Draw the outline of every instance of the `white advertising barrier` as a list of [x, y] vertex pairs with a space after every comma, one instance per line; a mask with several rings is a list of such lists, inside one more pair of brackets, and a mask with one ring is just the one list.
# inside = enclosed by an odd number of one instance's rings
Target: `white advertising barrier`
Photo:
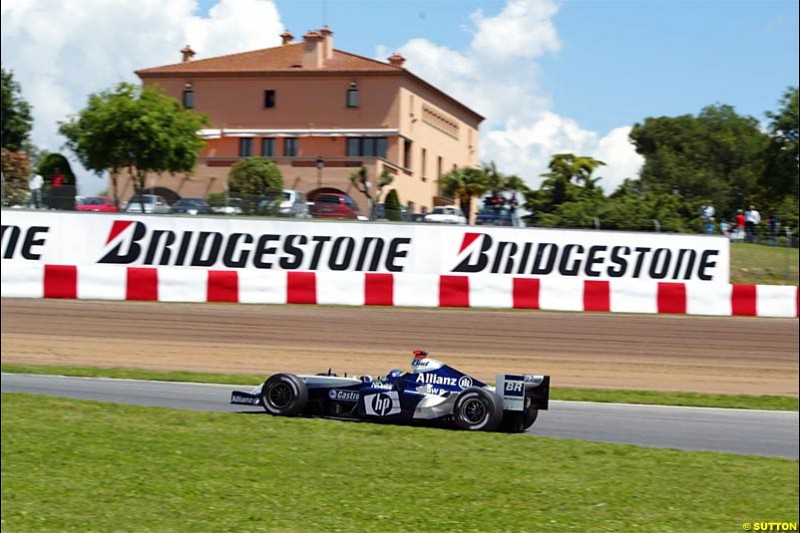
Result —
[[3, 211], [2, 220], [2, 261], [60, 265], [111, 265], [141, 267], [179, 267], [193, 269], [317, 272], [346, 272], [442, 275], [498, 276], [507, 275], [569, 280], [729, 283], [729, 242], [725, 237], [570, 230], [501, 228], [400, 224], [281, 221], [237, 218], [141, 216]]
[[798, 287], [728, 285], [728, 243], [725, 239], [690, 236], [564, 231], [486, 229], [413, 225], [307, 222], [175, 217], [144, 217], [2, 211], [2, 297], [290, 304], [321, 304], [444, 307], [475, 307], [697, 315], [798, 317]]

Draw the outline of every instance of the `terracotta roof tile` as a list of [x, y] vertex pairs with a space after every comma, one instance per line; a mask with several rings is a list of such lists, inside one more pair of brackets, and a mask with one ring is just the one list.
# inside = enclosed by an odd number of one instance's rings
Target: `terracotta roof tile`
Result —
[[325, 61], [320, 68], [302, 68], [302, 61], [304, 42], [298, 42], [280, 46], [258, 50], [184, 62], [175, 64], [137, 70], [136, 74], [143, 78], [152, 78], [188, 75], [227, 76], [242, 76], [275, 73], [313, 73], [360, 72], [364, 73], [407, 76], [473, 114], [481, 122], [484, 117], [452, 97], [404, 68], [335, 49], [332, 58]]
[[334, 72], [338, 71], [397, 72], [397, 68], [381, 62], [346, 52], [335, 50], [331, 59], [324, 62], [323, 67], [311, 69], [302, 68], [303, 43], [299, 42], [281, 46], [253, 51], [222, 56], [157, 67], [142, 69], [135, 72], [141, 76], [173, 74], [226, 73], [256, 73], [314, 71]]

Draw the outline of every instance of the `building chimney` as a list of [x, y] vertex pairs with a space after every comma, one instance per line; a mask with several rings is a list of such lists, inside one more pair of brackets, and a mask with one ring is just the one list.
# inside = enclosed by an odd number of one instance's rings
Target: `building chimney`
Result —
[[318, 32], [324, 37], [324, 58], [326, 61], [332, 59], [333, 55], [333, 33], [331, 29], [326, 25]]
[[388, 58], [388, 60], [390, 65], [399, 68], [403, 68], [405, 60], [403, 56], [398, 53], [395, 53]]
[[302, 68], [307, 69], [322, 68], [324, 61], [324, 37], [318, 32], [310, 31], [304, 35], [304, 44], [302, 62]]
[[282, 45], [286, 45], [292, 43], [294, 36], [287, 30], [285, 30], [280, 36], [282, 40]]
[[191, 48], [188, 44], [180, 51], [182, 55], [182, 62], [186, 63], [187, 62], [191, 61], [193, 56], [196, 54]]

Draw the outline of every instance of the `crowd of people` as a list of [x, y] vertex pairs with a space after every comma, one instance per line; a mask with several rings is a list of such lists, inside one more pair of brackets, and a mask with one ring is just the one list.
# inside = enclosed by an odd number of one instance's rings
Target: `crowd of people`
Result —
[[484, 207], [491, 207], [498, 211], [504, 208], [508, 208], [514, 211], [518, 206], [516, 195], [512, 193], [509, 197], [504, 196], [500, 191], [494, 191], [491, 195], [484, 199]]
[[[725, 236], [736, 242], [757, 242], [760, 235], [760, 229], [762, 222], [761, 215], [753, 204], [746, 210], [739, 209], [731, 222], [724, 219], [719, 220], [719, 231]], [[712, 202], [708, 201], [705, 205], [701, 206], [701, 216], [706, 234], [714, 234], [716, 230], [716, 211]], [[776, 214], [772, 213], [769, 217], [767, 223], [768, 236], [770, 245], [777, 245], [777, 238], [780, 225]]]
[[56, 168], [50, 181], [48, 189], [48, 202], [43, 201], [43, 189], [45, 185], [45, 181], [39, 172], [35, 172], [28, 178], [28, 188], [30, 192], [29, 203], [29, 207], [39, 209], [58, 202], [54, 202], [53, 199], [63, 196], [61, 191], [65, 184], [65, 178], [60, 169]]

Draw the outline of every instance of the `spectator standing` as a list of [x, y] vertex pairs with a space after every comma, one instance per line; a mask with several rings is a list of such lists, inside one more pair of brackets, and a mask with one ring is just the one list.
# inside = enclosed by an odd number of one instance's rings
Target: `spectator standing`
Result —
[[702, 207], [702, 216], [705, 228], [705, 232], [709, 235], [713, 234], [714, 230], [715, 214], [715, 209], [713, 205], [709, 199], [707, 204]]
[[747, 242], [754, 242], [757, 235], [757, 228], [761, 221], [760, 213], [759, 213], [752, 204], [745, 213], [745, 222], [746, 238]]
[[31, 193], [31, 203], [34, 208], [38, 209], [42, 207], [42, 201], [41, 190], [44, 182], [43, 178], [39, 173], [35, 173], [29, 180], [29, 189]]
[[777, 246], [777, 237], [780, 225], [777, 215], [775, 213], [771, 213], [768, 220], [769, 232], [770, 237], [769, 244], [771, 246]]
[[729, 237], [729, 225], [727, 221], [723, 220], [721, 220], [720, 225], [720, 230], [722, 235], [726, 237]]
[[[47, 206], [51, 209], [66, 209], [66, 195], [67, 193], [64, 187], [65, 178], [60, 169], [56, 167], [54, 170], [47, 201]], [[72, 205], [74, 199], [69, 201]]]
[[734, 233], [735, 237], [733, 239], [740, 242], [744, 240], [745, 230], [745, 217], [742, 210], [738, 209], [736, 216], [736, 225]]
[[51, 185], [52, 188], [57, 188], [63, 186], [64, 182], [64, 177], [62, 173], [61, 173], [59, 169], [56, 169], [55, 172]]

